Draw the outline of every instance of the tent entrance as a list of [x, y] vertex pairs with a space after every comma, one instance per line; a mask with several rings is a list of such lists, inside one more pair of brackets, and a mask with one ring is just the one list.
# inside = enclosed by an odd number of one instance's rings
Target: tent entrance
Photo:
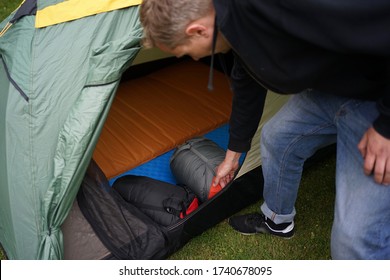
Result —
[[[222, 147], [227, 147], [228, 120], [230, 113], [232, 95], [226, 77], [220, 72], [215, 73], [215, 89], [212, 93], [207, 90], [207, 81], [209, 66], [203, 63], [190, 60], [178, 60], [166, 59], [161, 61], [131, 67], [124, 75], [115, 97], [94, 153], [93, 158], [112, 184], [118, 177], [128, 174], [144, 175], [171, 183], [176, 183], [169, 168], [169, 159], [175, 147], [194, 137], [206, 134], [209, 138], [218, 141]], [[64, 253], [65, 259], [96, 259], [112, 258], [111, 253], [102, 243], [81, 212], [76, 200], [69, 215], [62, 228], [64, 235]], [[161, 69], [150, 71], [156, 66], [164, 65]]]

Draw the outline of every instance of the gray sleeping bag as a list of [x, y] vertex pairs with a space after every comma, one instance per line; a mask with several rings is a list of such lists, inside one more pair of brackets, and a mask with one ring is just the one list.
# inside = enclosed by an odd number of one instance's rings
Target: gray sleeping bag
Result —
[[187, 141], [176, 149], [170, 160], [170, 167], [173, 174], [176, 179], [178, 184], [183, 184], [190, 188], [197, 196], [200, 201], [203, 202], [207, 200], [213, 178], [215, 175], [215, 171], [217, 167], [225, 159], [225, 151], [213, 141], [203, 137], [198, 137]]

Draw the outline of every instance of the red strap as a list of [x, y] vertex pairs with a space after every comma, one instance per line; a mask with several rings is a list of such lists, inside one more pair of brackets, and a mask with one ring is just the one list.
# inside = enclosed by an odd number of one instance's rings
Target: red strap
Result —
[[[192, 212], [198, 208], [199, 204], [198, 198], [194, 198], [194, 199], [189, 206], [186, 211], [186, 215], [188, 215]], [[180, 213], [180, 218], [184, 218], [184, 217], [183, 213]]]

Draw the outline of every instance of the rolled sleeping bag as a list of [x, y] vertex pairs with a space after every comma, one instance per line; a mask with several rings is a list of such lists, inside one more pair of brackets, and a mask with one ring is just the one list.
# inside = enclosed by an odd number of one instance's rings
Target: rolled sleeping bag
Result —
[[225, 150], [223, 149], [217, 144], [211, 140], [204, 137], [197, 137], [187, 141], [181, 146], [177, 147], [170, 159], [170, 168], [175, 178], [179, 184], [183, 184], [190, 188], [196, 195], [201, 202], [203, 202], [215, 195], [221, 189], [220, 185], [215, 188], [211, 188], [216, 169], [223, 161], [225, 157]]
[[164, 226], [169, 226], [174, 224], [196, 209], [197, 209], [199, 203], [195, 193], [185, 186], [174, 185], [169, 183], [144, 176], [130, 175], [126, 175], [117, 179], [113, 184], [112, 188], [116, 191], [128, 202], [134, 205], [157, 223]]

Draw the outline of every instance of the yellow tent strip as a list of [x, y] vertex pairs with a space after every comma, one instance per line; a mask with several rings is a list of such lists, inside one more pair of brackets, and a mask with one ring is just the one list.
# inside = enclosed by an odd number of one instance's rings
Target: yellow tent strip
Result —
[[55, 5], [49, 6], [41, 10], [37, 10], [36, 18], [35, 27], [40, 28], [65, 22], [74, 20], [93, 15], [101, 13], [106, 12], [137, 5], [141, 4], [142, 0], [68, 0]]

